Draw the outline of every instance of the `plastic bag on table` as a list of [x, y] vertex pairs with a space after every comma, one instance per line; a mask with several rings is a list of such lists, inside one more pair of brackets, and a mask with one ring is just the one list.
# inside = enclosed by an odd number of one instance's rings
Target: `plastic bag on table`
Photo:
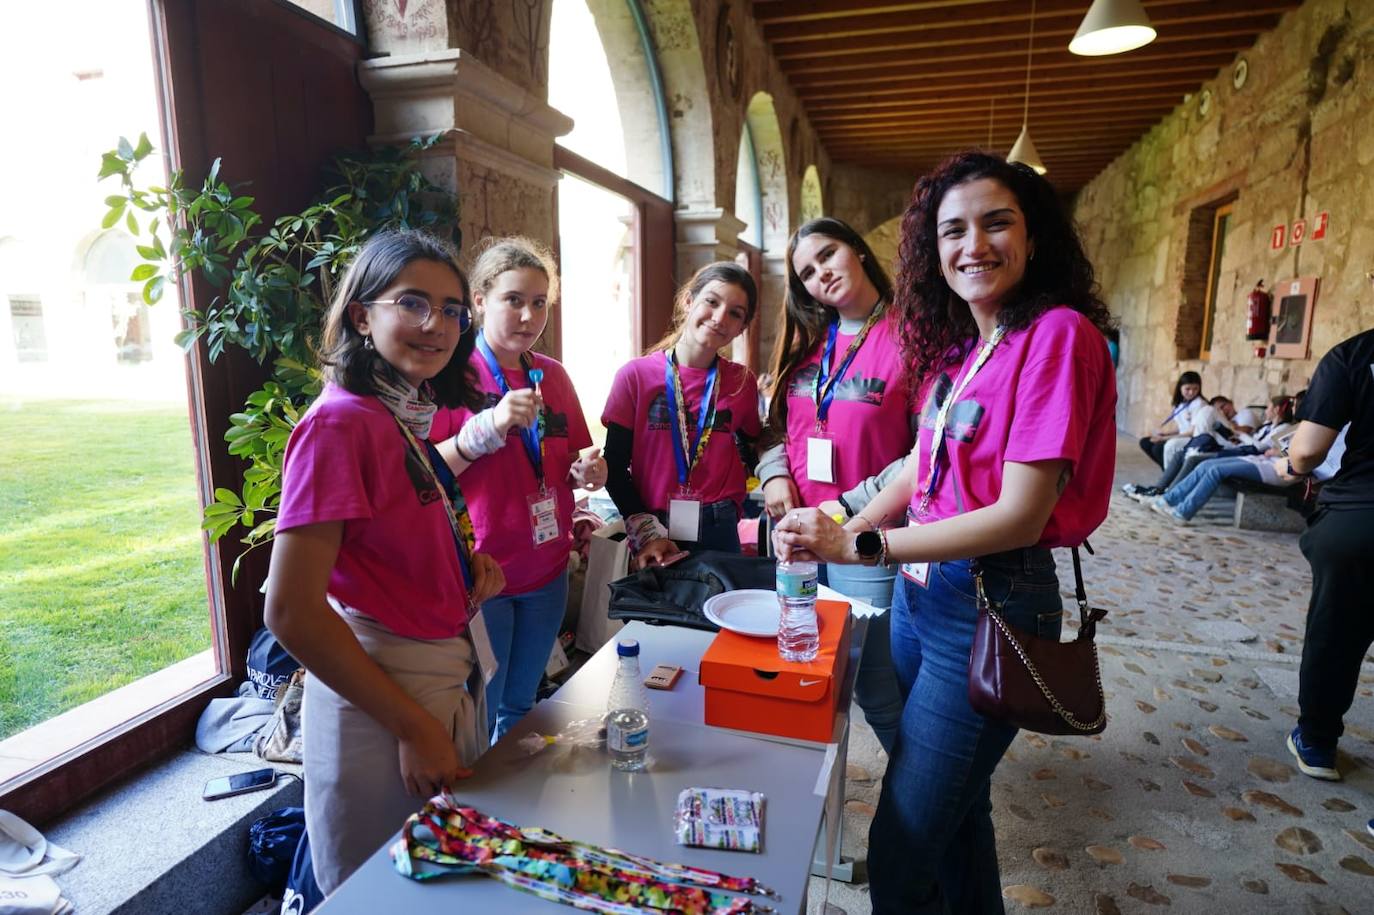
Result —
[[603, 718], [588, 718], [569, 722], [557, 734], [547, 735], [532, 733], [519, 739], [516, 744], [529, 755], [534, 755], [555, 744], [563, 746], [598, 749], [604, 746], [605, 734], [605, 723]]

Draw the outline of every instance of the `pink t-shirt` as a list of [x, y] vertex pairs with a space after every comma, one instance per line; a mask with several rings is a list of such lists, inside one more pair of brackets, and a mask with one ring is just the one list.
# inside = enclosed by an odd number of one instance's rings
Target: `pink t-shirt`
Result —
[[[1083, 315], [1063, 306], [1045, 312], [1024, 330], [1009, 332], [950, 409], [945, 434], [949, 456], [942, 469], [937, 489], [923, 520], [940, 520], [995, 503], [1000, 495], [1004, 463], [1068, 459], [1072, 474], [1037, 544], [1046, 547], [1079, 545], [1106, 517], [1115, 462], [1115, 378], [1104, 336]], [[937, 409], [976, 358], [976, 350], [963, 361], [950, 366], [932, 382], [921, 419], [919, 471], [911, 508], [917, 508], [929, 474], [931, 437]]]
[[[793, 373], [788, 382], [786, 454], [804, 506], [812, 506], [836, 498], [910, 451], [914, 440], [914, 402], [901, 356], [894, 314], [890, 309], [871, 329], [841, 381], [835, 385], [827, 416], [827, 435], [833, 442], [834, 484], [810, 481], [807, 472], [808, 438], [815, 436], [816, 405], [814, 391], [826, 340], [824, 333], [817, 347]], [[837, 371], [855, 335], [838, 332], [830, 371]]]
[[[556, 499], [560, 536], [536, 547], [528, 497], [538, 495], [539, 484], [519, 430], [508, 431], [506, 443], [498, 452], [478, 458], [457, 479], [473, 520], [477, 551], [489, 554], [499, 562], [507, 582], [503, 594], [523, 594], [546, 585], [566, 568], [572, 544], [573, 491], [566, 478], [580, 451], [593, 444], [578, 400], [564, 366], [543, 354], [531, 353], [534, 367], [545, 371], [540, 387], [544, 402], [543, 462], [546, 488]], [[469, 410], [460, 408], [439, 410], [431, 431], [431, 439], [437, 442], [453, 437], [474, 414]], [[486, 397], [486, 407], [496, 406], [503, 395], [480, 352], [474, 352], [470, 360]], [[513, 391], [527, 385], [523, 369], [505, 370], [507, 383]]]
[[[630, 361], [618, 371], [601, 417], [603, 424], [615, 423], [633, 431], [631, 472], [641, 499], [650, 511], [665, 512], [673, 495], [679, 489], [665, 384], [666, 353], [658, 351]], [[752, 438], [760, 434], [757, 383], [753, 374], [737, 363], [720, 358], [717, 383], [717, 411], [709, 442], [690, 476], [690, 486], [705, 504], [729, 499], [741, 506], [746, 494], [746, 471], [736, 447], [735, 434], [739, 431]], [[690, 435], [694, 435], [709, 370], [680, 365]]]
[[329, 579], [328, 594], [377, 620], [398, 635], [420, 639], [450, 638], [462, 632], [466, 624], [467, 597], [451, 527], [438, 489], [429, 471], [418, 461], [388, 408], [374, 396], [359, 396], [330, 383], [294, 428], [285, 451], [277, 532], [321, 522], [343, 522], [343, 539]]

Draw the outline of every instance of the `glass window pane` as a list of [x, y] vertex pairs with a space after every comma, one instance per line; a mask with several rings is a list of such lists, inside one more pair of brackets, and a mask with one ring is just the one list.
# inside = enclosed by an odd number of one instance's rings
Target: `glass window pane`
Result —
[[634, 208], [626, 199], [575, 177], [565, 174], [559, 184], [562, 360], [569, 373], [597, 445], [605, 443], [600, 416], [617, 370], [637, 354], [633, 350], [634, 256]]
[[286, 0], [291, 4], [352, 34], [358, 34], [354, 0]]
[[[5, 12], [9, 53], [0, 58], [0, 84], [25, 87], [25, 91], [0, 93], [0, 121], [14, 141], [0, 148], [0, 324], [0, 699], [0, 782], [202, 681], [215, 672], [184, 354], [172, 339], [181, 327], [175, 286], [152, 308], [142, 302], [142, 283], [130, 281], [151, 215], [136, 211], [137, 236], [125, 224], [102, 231], [106, 197], [121, 193], [117, 179], [97, 180], [102, 153], [145, 132], [158, 150], [166, 148], [161, 134], [146, 0], [75, 0], [66, 10], [83, 28], [56, 32], [43, 4], [19, 4]], [[162, 156], [156, 153], [145, 161], [142, 184], [165, 184]]]

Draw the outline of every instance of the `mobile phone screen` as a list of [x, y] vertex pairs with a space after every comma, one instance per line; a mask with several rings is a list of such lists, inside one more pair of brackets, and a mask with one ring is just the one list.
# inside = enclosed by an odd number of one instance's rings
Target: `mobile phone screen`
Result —
[[208, 780], [203, 791], [203, 799], [215, 799], [270, 787], [275, 783], [277, 772], [271, 767]]

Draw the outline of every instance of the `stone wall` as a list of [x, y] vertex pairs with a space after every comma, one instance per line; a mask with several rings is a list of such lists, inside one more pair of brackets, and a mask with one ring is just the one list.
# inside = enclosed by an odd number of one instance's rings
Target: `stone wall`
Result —
[[[1201, 371], [1206, 393], [1224, 393], [1248, 404], [1305, 387], [1318, 359], [1334, 344], [1374, 324], [1374, 294], [1366, 274], [1374, 265], [1374, 81], [1374, 4], [1355, 0], [1309, 0], [1240, 56], [1247, 72], [1239, 88], [1235, 66], [1226, 66], [1079, 193], [1074, 208], [1107, 301], [1121, 320], [1120, 427], [1143, 434], [1165, 413], [1173, 382], [1183, 369]], [[1268, 284], [1308, 274], [1321, 277], [1308, 359], [1257, 358], [1245, 338], [1246, 296], [1259, 277]], [[1212, 209], [1229, 201], [1233, 210], [1220, 270], [1210, 359], [1198, 358]], [[1271, 229], [1324, 212], [1331, 214], [1325, 238], [1271, 251]]]

